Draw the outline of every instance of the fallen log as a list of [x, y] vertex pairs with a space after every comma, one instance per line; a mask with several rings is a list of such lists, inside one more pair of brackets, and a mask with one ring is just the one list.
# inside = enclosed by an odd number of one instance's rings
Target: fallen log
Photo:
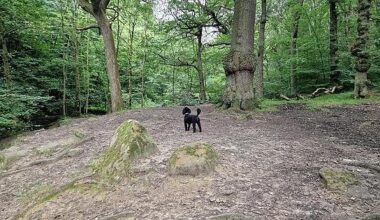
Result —
[[323, 94], [332, 94], [342, 89], [344, 87], [340, 86], [332, 86], [334, 87], [326, 88], [317, 88], [311, 95], [312, 98], [317, 97]]
[[292, 100], [288, 97], [282, 94], [280, 94], [280, 97], [288, 101], [290, 101]]

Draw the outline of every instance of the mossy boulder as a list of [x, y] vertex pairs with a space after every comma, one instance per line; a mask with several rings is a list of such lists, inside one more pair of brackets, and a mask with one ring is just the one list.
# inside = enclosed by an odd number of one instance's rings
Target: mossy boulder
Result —
[[158, 151], [158, 149], [156, 145], [149, 136], [146, 129], [138, 122], [133, 120], [128, 120], [119, 126], [113, 137], [109, 148], [108, 148], [94, 165], [94, 169], [96, 173], [105, 178], [113, 178], [117, 179], [121, 176], [125, 176], [128, 172], [130, 166], [133, 161], [139, 158], [146, 157]]
[[216, 152], [211, 145], [202, 143], [195, 144], [183, 146], [177, 149], [172, 155], [169, 160], [169, 170], [171, 174], [186, 175], [190, 175], [195, 176], [204, 173], [208, 173], [214, 170], [218, 157]]
[[330, 190], [343, 192], [347, 190], [347, 188], [351, 185], [355, 185], [359, 184], [359, 180], [356, 174], [350, 171], [346, 170], [328, 167], [323, 167], [325, 168], [320, 169], [319, 174], [325, 183], [327, 188]]

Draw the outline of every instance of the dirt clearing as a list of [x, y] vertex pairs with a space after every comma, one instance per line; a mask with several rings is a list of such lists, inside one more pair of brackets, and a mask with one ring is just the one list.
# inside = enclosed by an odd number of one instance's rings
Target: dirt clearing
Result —
[[[70, 124], [53, 129], [37, 131], [21, 137], [11, 147], [0, 152], [8, 158], [7, 170], [0, 175], [0, 219], [24, 218], [29, 219], [204, 219], [208, 217], [225, 213], [236, 213], [258, 219], [356, 219], [380, 212], [380, 174], [375, 170], [358, 166], [349, 165], [343, 161], [354, 161], [379, 166], [380, 156], [380, 105], [376, 104], [329, 108], [323, 111], [309, 111], [302, 105], [283, 105], [278, 112], [256, 114], [252, 120], [243, 120], [236, 116], [217, 111], [210, 105], [201, 106], [202, 133], [185, 132], [181, 107], [143, 109], [99, 117], [73, 120]], [[116, 185], [100, 186], [97, 179], [92, 177], [81, 178], [91, 173], [91, 164], [107, 147], [115, 130], [120, 124], [129, 119], [137, 120], [145, 126], [161, 152], [147, 159], [140, 160], [132, 167], [130, 176], [122, 179]], [[169, 175], [167, 167], [169, 156], [180, 146], [195, 142], [204, 142], [213, 145], [220, 155], [216, 170], [211, 174], [194, 177]], [[360, 184], [351, 187], [344, 193], [333, 192], [326, 189], [318, 174], [319, 170], [327, 166], [346, 169], [357, 174]]]

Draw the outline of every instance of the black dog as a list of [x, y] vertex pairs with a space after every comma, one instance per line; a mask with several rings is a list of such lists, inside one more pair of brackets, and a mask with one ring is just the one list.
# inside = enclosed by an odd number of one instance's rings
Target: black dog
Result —
[[197, 111], [197, 115], [191, 115], [191, 110], [187, 107], [185, 107], [182, 112], [184, 116], [184, 120], [185, 130], [188, 131], [190, 130], [190, 125], [192, 124], [194, 134], [196, 131], [196, 125], [194, 124], [197, 124], [199, 128], [199, 132], [202, 132], [200, 120], [199, 115], [201, 112], [201, 111], [198, 107]]

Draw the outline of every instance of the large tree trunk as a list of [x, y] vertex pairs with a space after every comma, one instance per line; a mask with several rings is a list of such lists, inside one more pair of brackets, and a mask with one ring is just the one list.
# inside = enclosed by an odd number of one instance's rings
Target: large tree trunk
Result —
[[85, 114], [88, 114], [89, 105], [90, 89], [90, 84], [91, 86], [90, 79], [91, 77], [89, 67], [89, 51], [90, 37], [88, 32], [87, 37], [86, 54], [86, 66], [87, 82], [87, 86], [86, 90], [87, 90], [86, 94], [85, 107]]
[[129, 91], [128, 100], [128, 108], [132, 108], [132, 81], [133, 69], [132, 64], [133, 64], [132, 60], [133, 58], [133, 45], [135, 30], [136, 23], [133, 19], [133, 21], [131, 21], [129, 31], [129, 56], [128, 61], [129, 65], [128, 72], [128, 87]]
[[261, 4], [262, 12], [260, 22], [259, 36], [258, 43], [258, 58], [257, 71], [254, 75], [254, 80], [255, 94], [256, 98], [262, 98], [264, 94], [264, 79], [263, 75], [264, 71], [264, 63], [265, 43], [265, 28], [267, 20], [266, 0], [262, 0], [262, 6]]
[[3, 69], [3, 73], [5, 80], [6, 85], [10, 85], [11, 79], [11, 68], [9, 59], [9, 55], [8, 51], [7, 42], [5, 37], [1, 37], [2, 47], [2, 53]]
[[[298, 11], [296, 11], [294, 15], [293, 28], [292, 36], [291, 49], [291, 54], [292, 58], [296, 58], [297, 56], [297, 43], [299, 28], [300, 12]], [[290, 84], [290, 92], [292, 96], [295, 96], [297, 93], [298, 92], [296, 86], [297, 88], [296, 76], [297, 78], [297, 62], [295, 61], [293, 61], [291, 65]], [[302, 8], [304, 1], [304, 0], [299, 0], [299, 3]]]
[[256, 7], [256, 0], [236, 0], [235, 3], [233, 20], [232, 35], [231, 49], [224, 62], [224, 67], [226, 75], [226, 87], [223, 99], [223, 104], [225, 108], [237, 108], [243, 110], [249, 110], [254, 109], [254, 104], [255, 102], [253, 88], [253, 75], [255, 67], [254, 62], [253, 46], [254, 44], [254, 31]]
[[355, 98], [365, 98], [368, 94], [368, 88], [367, 73], [370, 67], [369, 58], [369, 54], [366, 50], [366, 46], [368, 39], [368, 35], [370, 14], [370, 10], [371, 0], [358, 0], [358, 28], [357, 26], [358, 36], [351, 50], [352, 55], [356, 57], [357, 59], [355, 66], [356, 71], [355, 82], [354, 94]]
[[66, 102], [67, 90], [67, 88], [66, 90], [67, 84], [67, 78], [66, 63], [68, 58], [67, 49], [69, 42], [67, 42], [65, 47], [64, 50], [63, 55], [63, 59], [64, 61], [62, 66], [63, 82], [63, 89], [62, 106], [62, 113], [65, 118], [67, 114]]
[[[80, 65], [79, 60], [79, 43], [77, 37], [78, 36], [75, 36], [74, 41], [74, 50], [75, 68], [75, 95], [76, 99], [75, 106], [77, 111], [78, 111], [77, 113], [80, 117], [81, 113], [81, 75], [79, 65]], [[74, 33], [75, 35], [77, 34], [75, 33]]]
[[329, 0], [330, 8], [330, 83], [335, 86], [340, 84], [339, 78], [340, 76], [340, 72], [338, 69], [338, 58], [337, 54], [338, 48], [338, 35], [337, 37], [338, 31], [338, 16], [337, 11], [336, 4], [338, 0]]
[[80, 116], [82, 111], [81, 106], [81, 75], [79, 58], [80, 50], [79, 40], [80, 40], [76, 31], [77, 30], [78, 18], [78, 7], [74, 0], [73, 5], [72, 18], [72, 22], [74, 26], [74, 30], [72, 30], [74, 45], [74, 53], [75, 73], [75, 110], [77, 115]]
[[200, 27], [198, 31], [199, 32], [197, 36], [197, 68], [199, 83], [199, 93], [200, 91], [199, 97], [201, 102], [204, 102], [206, 99], [205, 84], [203, 68], [202, 53], [202, 47], [203, 49], [202, 41], [202, 27]]
[[[63, 60], [62, 65], [62, 74], [63, 80], [62, 84], [63, 88], [62, 101], [62, 113], [63, 117], [66, 117], [67, 113], [66, 102], [67, 90], [66, 92], [67, 79], [67, 75], [66, 64], [68, 57], [68, 53], [69, 41], [68, 39], [66, 43], [66, 38], [64, 37], [63, 40], [63, 52], [62, 56]], [[63, 36], [65, 36], [65, 19], [64, 15], [66, 12], [67, 3], [66, 1], [66, 5], [61, 5], [61, 33], [62, 31], [61, 35]], [[65, 1], [60, 1], [61, 4], [65, 3], [63, 2]]]
[[117, 61], [116, 52], [112, 31], [110, 22], [104, 13], [100, 12], [96, 18], [102, 34], [105, 47], [105, 51], [107, 68], [109, 83], [109, 88], [111, 95], [111, 112], [115, 112], [119, 111], [123, 109], [123, 103], [121, 91], [121, 87], [119, 77], [119, 70]]
[[106, 62], [108, 79], [109, 81], [109, 88], [111, 96], [111, 112], [119, 111], [123, 109], [123, 102], [122, 98], [121, 87], [119, 77], [119, 69], [117, 61], [116, 50], [112, 30], [110, 22], [106, 15], [106, 9], [111, 0], [90, 0], [92, 1], [84, 0], [77, 0], [78, 4], [87, 12], [94, 16], [100, 29], [103, 39], [105, 51]]

